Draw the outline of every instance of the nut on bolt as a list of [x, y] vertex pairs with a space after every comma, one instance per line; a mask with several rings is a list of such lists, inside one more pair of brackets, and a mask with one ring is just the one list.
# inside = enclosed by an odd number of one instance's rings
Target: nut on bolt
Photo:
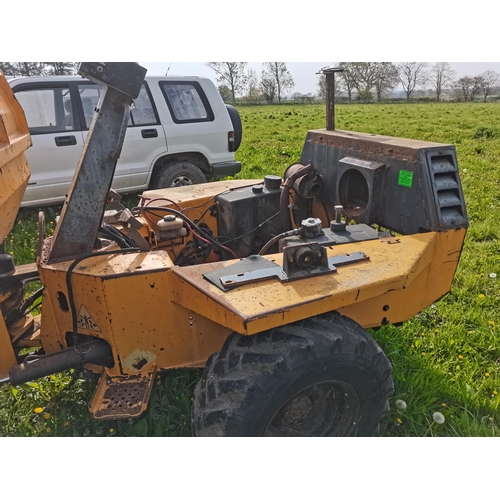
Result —
[[319, 236], [323, 233], [322, 228], [321, 219], [312, 217], [302, 221], [301, 224], [304, 236], [307, 238], [313, 238]]

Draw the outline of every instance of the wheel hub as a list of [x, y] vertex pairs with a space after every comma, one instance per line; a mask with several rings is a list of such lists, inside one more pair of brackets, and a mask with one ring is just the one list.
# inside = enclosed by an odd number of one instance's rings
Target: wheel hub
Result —
[[360, 405], [358, 397], [351, 385], [345, 383], [337, 382], [325, 382], [310, 387], [302, 391], [288, 401], [277, 411], [266, 429], [265, 436], [348, 436], [354, 433], [360, 413]]
[[312, 409], [312, 404], [311, 400], [308, 396], [304, 395], [291, 401], [286, 410], [284, 414], [285, 419], [288, 423], [292, 424], [297, 423], [305, 419], [308, 414]]
[[186, 176], [177, 176], [172, 182], [170, 187], [180, 187], [194, 184], [193, 180], [190, 177]]

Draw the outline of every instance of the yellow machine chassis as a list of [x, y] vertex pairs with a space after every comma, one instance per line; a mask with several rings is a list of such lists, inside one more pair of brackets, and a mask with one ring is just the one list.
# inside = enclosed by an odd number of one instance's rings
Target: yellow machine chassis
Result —
[[[74, 300], [78, 318], [78, 333], [104, 339], [111, 345], [116, 361], [114, 367], [106, 370], [110, 376], [135, 375], [161, 369], [203, 366], [210, 354], [220, 349], [232, 330], [247, 336], [278, 326], [334, 310], [352, 318], [366, 328], [405, 321], [438, 299], [449, 290], [457, 265], [466, 230], [457, 229], [340, 245], [328, 249], [328, 256], [362, 251], [369, 256], [369, 260], [341, 267], [336, 273], [288, 282], [273, 279], [246, 285], [224, 292], [203, 278], [203, 274], [237, 261], [214, 262], [190, 267], [176, 267], [166, 250], [101, 256], [98, 252], [75, 267], [71, 276]], [[72, 316], [67, 304], [68, 293], [66, 279], [70, 262], [51, 264], [41, 262], [40, 275], [46, 290], [59, 291], [43, 297], [43, 313], [40, 339], [45, 352], [55, 352], [66, 346], [66, 333], [72, 331]], [[193, 187], [176, 188], [176, 201], [182, 204], [182, 193], [193, 205]], [[207, 198], [202, 186], [197, 186], [197, 203]], [[281, 265], [282, 254], [265, 256]], [[206, 188], [212, 197], [215, 185], [207, 184]], [[221, 183], [219, 190], [227, 189], [232, 183]]]
[[[437, 204], [443, 209], [442, 219], [399, 236], [382, 236], [353, 243], [325, 246], [328, 258], [362, 251], [368, 259], [345, 265], [327, 274], [316, 273], [311, 277], [286, 281], [275, 278], [248, 283], [224, 292], [203, 275], [237, 263], [239, 259], [219, 261], [214, 249], [204, 264], [181, 267], [176, 265], [178, 253], [193, 236], [187, 232], [161, 240], [157, 223], [166, 213], [153, 208], [160, 205], [181, 210], [180, 217], [205, 223], [213, 235], [220, 235], [217, 216], [207, 210], [216, 196], [235, 189], [252, 186], [260, 181], [228, 181], [143, 193], [148, 209], [143, 208], [144, 218], [134, 213], [134, 222], [142, 226], [139, 232], [122, 220], [121, 229], [138, 238], [142, 252], [130, 247], [120, 249], [115, 242], [92, 253], [95, 235], [85, 242], [85, 253], [76, 245], [66, 248], [69, 237], [58, 234], [64, 224], [59, 223], [54, 237], [40, 242], [41, 253], [36, 260], [39, 276], [44, 288], [40, 330], [34, 327], [35, 321], [29, 313], [8, 328], [4, 315], [0, 313], [0, 379], [8, 380], [9, 369], [17, 363], [20, 347], [42, 347], [46, 361], [55, 353], [76, 352], [95, 341], [110, 348], [112, 363], [101, 360], [99, 366], [86, 363], [86, 367], [101, 375], [90, 408], [96, 418], [138, 417], [146, 408], [156, 371], [177, 368], [203, 367], [214, 352], [220, 351], [231, 332], [249, 336], [335, 310], [366, 328], [402, 323], [449, 292], [459, 259], [466, 232], [466, 223], [452, 229], [445, 220], [450, 199], [465, 222], [465, 207], [460, 213], [461, 194], [458, 175], [448, 168], [448, 159], [455, 154], [445, 145], [379, 137], [375, 142], [366, 134], [317, 131], [308, 137], [309, 151], [322, 158], [325, 146], [335, 144], [342, 153], [338, 162], [365, 169], [371, 183], [370, 200], [374, 213], [380, 208], [382, 160], [393, 157], [410, 169], [424, 159], [426, 148], [442, 149], [433, 164], [429, 152], [430, 171], [416, 170], [415, 177], [431, 175]], [[31, 143], [23, 113], [4, 79], [0, 77], [0, 109], [5, 111], [0, 117], [0, 169], [3, 185], [0, 201], [4, 214], [0, 227], [2, 242], [12, 227], [29, 177], [24, 151]], [[80, 196], [87, 196], [85, 189], [77, 187], [77, 173], [61, 218], [64, 223], [65, 209], [69, 215], [65, 230], [75, 233], [73, 223], [79, 220], [78, 204], [69, 208], [74, 188]], [[300, 190], [297, 176], [282, 186], [279, 215], [288, 217], [289, 189]], [[315, 199], [310, 205], [312, 214], [328, 228], [328, 210]], [[3, 308], [16, 287], [0, 289], [0, 304]], [[283, 267], [283, 253], [262, 256]], [[29, 272], [17, 269], [19, 287]], [[7, 285], [13, 281], [10, 271], [3, 276]], [[21, 371], [30, 364], [29, 360], [16, 366]], [[415, 175], [409, 170], [398, 170], [400, 174]], [[325, 170], [322, 175], [328, 180], [331, 171]], [[54, 259], [54, 243], [60, 243]]]

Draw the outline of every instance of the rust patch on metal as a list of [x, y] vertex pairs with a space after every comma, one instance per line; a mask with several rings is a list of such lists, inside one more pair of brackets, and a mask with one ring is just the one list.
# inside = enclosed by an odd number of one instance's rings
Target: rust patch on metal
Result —
[[147, 364], [155, 360], [156, 360], [156, 354], [152, 352], [138, 349], [135, 349], [123, 359], [122, 363], [125, 368], [132, 369], [139, 371]]
[[400, 239], [392, 236], [381, 236], [380, 239], [382, 243], [393, 244], [400, 243]]

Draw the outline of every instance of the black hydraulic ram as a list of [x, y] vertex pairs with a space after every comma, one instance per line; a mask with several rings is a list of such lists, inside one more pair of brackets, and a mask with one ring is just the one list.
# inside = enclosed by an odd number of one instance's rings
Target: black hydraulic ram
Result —
[[22, 363], [11, 367], [9, 371], [9, 377], [0, 380], [0, 383], [4, 383], [9, 382], [13, 385], [18, 385], [69, 369], [82, 367], [85, 364], [93, 364], [109, 367], [113, 365], [112, 351], [108, 343], [101, 339], [97, 339], [92, 341], [80, 344], [78, 346], [67, 348], [57, 352], [38, 356], [30, 356]]

